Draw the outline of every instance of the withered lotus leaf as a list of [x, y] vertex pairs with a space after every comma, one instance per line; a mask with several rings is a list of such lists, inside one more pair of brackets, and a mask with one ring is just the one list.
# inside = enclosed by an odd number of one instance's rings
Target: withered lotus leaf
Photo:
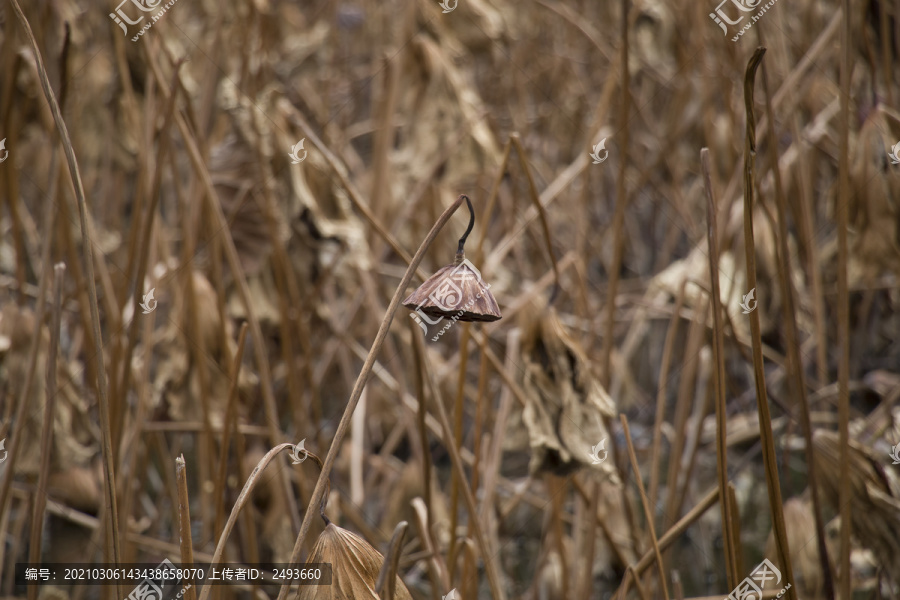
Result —
[[598, 461], [591, 457], [593, 448], [602, 448], [609, 434], [603, 420], [615, 415], [615, 403], [592, 372], [590, 362], [579, 344], [567, 334], [552, 308], [542, 310], [534, 307], [524, 314], [522, 352], [524, 364], [523, 389], [527, 398], [522, 417], [527, 430], [532, 454], [529, 468], [532, 473], [548, 472], [564, 476], [582, 467], [608, 472], [612, 472], [611, 461], [606, 461], [606, 450], [598, 451]]
[[[358, 535], [357, 535], [330, 522], [317, 540], [308, 561], [316, 563], [330, 563], [332, 567], [332, 585], [300, 586], [297, 600], [381, 600], [375, 591], [376, 582], [384, 561], [384, 556]], [[394, 600], [412, 600], [412, 596], [400, 578], [396, 577], [394, 592]]]
[[[850, 460], [849, 483], [851, 534], [870, 550], [882, 567], [884, 574], [896, 584], [900, 584], [900, 478], [890, 469], [883, 466], [886, 457], [875, 455], [867, 446], [850, 438], [848, 451]], [[840, 475], [840, 441], [838, 432], [818, 430], [813, 435], [814, 457], [818, 481], [825, 499], [836, 512], [841, 506], [841, 487], [848, 484], [842, 482]]]

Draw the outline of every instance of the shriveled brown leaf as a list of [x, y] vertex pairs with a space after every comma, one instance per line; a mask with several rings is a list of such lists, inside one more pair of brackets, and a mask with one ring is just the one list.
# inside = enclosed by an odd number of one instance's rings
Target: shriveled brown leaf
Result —
[[876, 109], [868, 118], [860, 131], [850, 170], [852, 193], [850, 206], [853, 234], [849, 268], [849, 285], [854, 286], [880, 276], [885, 272], [893, 272], [895, 276], [900, 276], [900, 175], [889, 162], [887, 152], [895, 142], [887, 133], [891, 130], [882, 112]]
[[[889, 469], [888, 457], [878, 457], [865, 447], [851, 439], [849, 443], [850, 466], [849, 475], [852, 532], [863, 545], [872, 551], [887, 575], [896, 583], [900, 585], [900, 481], [895, 472]], [[820, 483], [826, 499], [835, 510], [839, 510], [841, 482], [840, 475], [840, 453], [839, 436], [836, 432], [818, 431], [813, 436], [814, 455]]]
[[523, 387], [527, 398], [522, 417], [528, 431], [532, 455], [529, 467], [532, 473], [549, 472], [564, 475], [584, 466], [611, 472], [611, 466], [606, 461], [596, 465], [590, 457], [593, 447], [609, 436], [603, 419], [614, 416], [615, 403], [592, 372], [587, 356], [575, 340], [568, 335], [553, 309], [543, 311], [534, 305], [523, 317], [522, 359], [524, 368]]
[[[409, 462], [403, 468], [398, 478], [391, 483], [385, 511], [381, 521], [381, 530], [387, 531], [400, 521], [414, 522], [416, 517], [410, 501], [417, 497], [424, 497], [425, 489], [421, 466], [415, 462]], [[431, 528], [435, 538], [440, 545], [445, 539], [448, 543], [450, 538], [449, 526], [450, 522], [449, 513], [444, 497], [439, 490], [435, 473], [432, 470], [431, 497], [431, 503], [433, 521]]]
[[[359, 536], [330, 522], [316, 541], [308, 562], [327, 563], [332, 564], [332, 584], [327, 586], [300, 586], [298, 600], [381, 600], [375, 592], [375, 584], [385, 558], [367, 542]], [[401, 579], [396, 577], [394, 592], [394, 600], [412, 600], [412, 596]]]
[[[164, 333], [161, 341], [154, 349], [162, 358], [158, 364], [153, 384], [154, 405], [164, 404], [167, 409], [167, 416], [175, 420], [203, 421], [200, 369], [204, 369], [207, 384], [211, 426], [222, 426], [229, 387], [230, 358], [237, 351], [232, 322], [219, 313], [215, 290], [206, 277], [197, 270], [191, 274], [196, 302], [196, 320], [192, 322], [185, 292], [177, 286], [170, 287], [175, 295], [174, 311], [180, 315], [178, 326], [170, 326]], [[255, 385], [255, 376], [247, 369], [242, 368], [239, 374], [239, 391], [246, 393]], [[191, 347], [195, 348], [200, 361], [191, 360]]]

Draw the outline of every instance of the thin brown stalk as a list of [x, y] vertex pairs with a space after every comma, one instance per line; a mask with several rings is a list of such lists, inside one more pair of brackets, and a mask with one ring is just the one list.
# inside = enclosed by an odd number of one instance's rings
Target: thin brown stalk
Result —
[[[302, 394], [296, 371], [296, 353], [294, 349], [295, 339], [300, 339], [301, 345], [308, 345], [308, 340], [300, 325], [303, 305], [295, 270], [289, 266], [290, 262], [284, 243], [279, 232], [279, 223], [285, 220], [276, 200], [277, 195], [273, 189], [275, 178], [271, 162], [264, 154], [265, 143], [258, 119], [252, 119], [251, 123], [258, 142], [254, 146], [258, 167], [262, 175], [264, 197], [261, 203], [264, 212], [272, 247], [272, 267], [276, 288], [278, 292], [276, 296], [281, 316], [280, 320], [282, 361], [285, 367], [288, 395], [292, 407], [300, 404]], [[296, 436], [301, 436], [309, 417], [301, 410], [292, 410]], [[306, 496], [305, 482], [303, 478], [298, 478], [296, 482], [300, 497]], [[315, 416], [313, 422], [321, 422]], [[311, 390], [315, 387], [310, 385]]]
[[[212, 471], [208, 470], [213, 454], [210, 427], [210, 376], [208, 367], [209, 359], [199, 343], [189, 343], [187, 347], [194, 373], [198, 381], [201, 418], [205, 429], [198, 437], [199, 476], [201, 481], [207, 481]], [[189, 267], [180, 270], [178, 274], [183, 290], [185, 318], [183, 322], [187, 331], [187, 340], [201, 340], [199, 312], [195, 281], [194, 269]], [[190, 217], [183, 222], [183, 235], [185, 242], [182, 248], [181, 264], [189, 265], [194, 255], [201, 228], [207, 220], [204, 215], [204, 206], [201, 201], [190, 204]], [[203, 528], [202, 538], [207, 539], [211, 520], [206, 502], [200, 502], [200, 517]], [[272, 440], [273, 445], [279, 440]]]
[[[476, 552], [475, 543], [469, 537], [465, 537], [460, 545], [464, 552], [464, 561], [470, 571], [473, 569], [476, 562]], [[463, 586], [467, 581], [469, 585], [465, 593], [467, 598], [477, 598], [478, 594], [478, 581], [476, 577], [463, 579]]]
[[[500, 463], [502, 459], [502, 451], [507, 419], [512, 409], [512, 397], [513, 392], [511, 386], [505, 386], [501, 392], [491, 440], [491, 445], [487, 453], [486, 464], [484, 468], [484, 490], [482, 498], [482, 506], [481, 519], [490, 529], [494, 522], [490, 520], [493, 514], [494, 497], [499, 477]], [[507, 351], [505, 367], [486, 353], [488, 348], [486, 339], [479, 341], [482, 354], [491, 361], [495, 370], [505, 371], [514, 369], [515, 365], [513, 357], [518, 355], [521, 337], [521, 330], [516, 328], [509, 331], [506, 338], [506, 347]]]
[[[661, 550], [665, 550], [669, 546], [677, 539], [719, 499], [719, 491], [717, 487], [710, 490], [704, 498], [666, 532], [658, 541]], [[656, 549], [654, 548], [647, 551], [638, 562], [629, 567], [638, 575], [654, 564], [657, 560]], [[620, 593], [623, 588], [626, 594], [629, 583], [627, 577], [620, 586]]]
[[[777, 249], [780, 262], [778, 277], [782, 295], [784, 341], [787, 351], [785, 368], [788, 378], [788, 386], [792, 398], [799, 401], [801, 422], [805, 444], [807, 476], [815, 522], [818, 552], [823, 575], [824, 593], [827, 598], [834, 600], [834, 586], [826, 542], [825, 527], [816, 474], [809, 403], [805, 378], [805, 370], [800, 351], [800, 345], [795, 306], [795, 291], [792, 281], [792, 266], [788, 241], [788, 213], [778, 161], [778, 144], [771, 144], [772, 154], [772, 166], [778, 222]], [[776, 140], [775, 121], [771, 95], [769, 90], [767, 69], [763, 64], [762, 81], [766, 107], [769, 140]], [[761, 28], [757, 28], [757, 35], [761, 38]]]
[[427, 561], [429, 575], [432, 583], [432, 600], [438, 600], [440, 595], [439, 590], [445, 590], [449, 583], [446, 566], [441, 561], [432, 537], [431, 523], [428, 519], [427, 510], [421, 498], [417, 497], [410, 502], [415, 518], [415, 523], [419, 531], [419, 538], [422, 542], [429, 557]]
[[[493, 244], [493, 249], [489, 255], [484, 258], [482, 262], [488, 267], [499, 264], [513, 248], [520, 247], [515, 243], [532, 221], [538, 217], [537, 209], [531, 205], [521, 217], [522, 225], [506, 234], [498, 241]], [[587, 153], [580, 153], [544, 190], [540, 196], [542, 208], [546, 209], [571, 182], [586, 168], [590, 161], [587, 157]]]
[[879, 15], [879, 37], [881, 44], [881, 58], [882, 74], [884, 78], [884, 89], [886, 90], [888, 106], [895, 106], [894, 101], [894, 87], [892, 79], [892, 70], [893, 58], [891, 50], [892, 35], [889, 30], [890, 21], [889, 14], [891, 10], [890, 5], [897, 5], [894, 3], [889, 3], [888, 0], [879, 0], [877, 4]]
[[[454, 441], [458, 449], [462, 447], [463, 441], [464, 391], [466, 376], [466, 369], [468, 361], [468, 344], [470, 336], [470, 323], [464, 323], [460, 335], [459, 358], [456, 396], [454, 402], [453, 424], [454, 428]], [[459, 484], [456, 471], [453, 470], [451, 479], [450, 502], [450, 538], [449, 553], [453, 555], [456, 547], [457, 539], [456, 535], [458, 518]], [[453, 560], [449, 564], [449, 575], [452, 582], [454, 577], [456, 565]]]
[[643, 585], [640, 581], [639, 576], [630, 564], [626, 569], [626, 571], [622, 583], [615, 597], [619, 600], [624, 600], [631, 584], [633, 583], [638, 592], [638, 593], [642, 600], [648, 600], [647, 594], [643, 587]]
[[649, 502], [645, 491], [641, 474], [631, 438], [630, 431], [627, 418], [624, 414], [620, 414], [620, 421], [623, 427], [628, 451], [632, 469], [635, 476], [635, 481], [639, 491], [646, 520], [659, 571], [660, 583], [663, 593], [663, 597], [668, 600], [669, 596], [666, 580], [664, 566], [661, 555], [660, 548], [655, 531], [653, 509]]
[[[266, 344], [254, 305], [251, 301], [249, 287], [220, 201], [205, 161], [203, 160], [198, 143], [181, 112], [175, 111], [176, 122], [195, 172], [205, 193], [202, 195], [206, 202], [208, 211], [214, 219], [224, 241], [225, 255], [239, 293], [240, 300], [246, 312], [251, 334], [253, 340], [266, 421], [270, 431], [270, 442], [275, 445], [283, 436], [280, 429], [272, 381], [271, 371], [265, 350]], [[280, 469], [276, 474], [293, 526], [298, 527], [298, 512], [295, 499], [286, 474]], [[147, 52], [148, 63], [158, 84], [163, 85], [162, 75], [152, 52]]]
[[[773, 529], [780, 563], [783, 567], [786, 580], [794, 582], [782, 506], [783, 506], [766, 386], [762, 349], [759, 313], [755, 310], [750, 313], [750, 322], [755, 385], [763, 455], [770, 507], [772, 513]], [[749, 61], [745, 72], [744, 85], [744, 99], [746, 115], [746, 132], [744, 148], [744, 240], [746, 267], [749, 289], [755, 289], [757, 285], [755, 247], [753, 233], [753, 209], [755, 192], [754, 177], [754, 168], [756, 149], [755, 121], [753, 109], [753, 98], [755, 74], [765, 52], [765, 48], [758, 47]], [[795, 587], [788, 589], [788, 599], [797, 600]]]
[[[728, 487], [727, 506], [733, 528], [735, 538], [738, 542], [741, 537], [739, 508], [735, 492], [735, 487], [733, 483], [729, 482]], [[734, 547], [735, 554], [734, 559], [739, 573], [743, 573], [743, 557], [741, 545], [737, 542]]]
[[[85, 195], [81, 175], [69, 135], [54, 93], [51, 87], [44, 63], [32, 30], [17, 0], [11, 0], [11, 5], [31, 46], [38, 72], [42, 90], [51, 110], [65, 153], [78, 205], [81, 229], [81, 242], [87, 275], [87, 285], [94, 342], [94, 349], [99, 366], [97, 376], [100, 413], [101, 442], [105, 499], [109, 520], [108, 534], [111, 545], [109, 554], [110, 562], [118, 564], [120, 555], [117, 508], [116, 503], [115, 471], [112, 450], [110, 424], [110, 410], [106, 374], [103, 368], [103, 350], [93, 260], [93, 251], [87, 232], [88, 221]], [[118, 588], [117, 584], [114, 589], [119, 597]]]
[[528, 164], [526, 154], [522, 146], [518, 133], [513, 133], [510, 137], [517, 152], [521, 168], [525, 174], [528, 186], [530, 197], [535, 208], [538, 212], [547, 251], [552, 267], [556, 285], [554, 291], [551, 295], [552, 300], [561, 289], [560, 272], [553, 250], [549, 226], [547, 221], [546, 212], [541, 204], [538, 192], [530, 166]]
[[[702, 419], [709, 415], [711, 405], [714, 400], [714, 386], [712, 385], [711, 362], [708, 358], [704, 356], [705, 352], [700, 356], [700, 371], [697, 377], [696, 394], [702, 396], [701, 403], [695, 412], [696, 423], [702, 423]], [[701, 451], [701, 439], [703, 427], [695, 426], [692, 431], [693, 435], [688, 444], [689, 454], [682, 478], [685, 483], [689, 482]], [[679, 489], [676, 502], [679, 507], [683, 506], [691, 486], [685, 484]]]
[[670, 318], [667, 334], [664, 344], [657, 392], [650, 474], [649, 497], [651, 506], [656, 506], [659, 478], [660, 451], [662, 439], [662, 425], [665, 419], [665, 413], [669, 370], [681, 312], [684, 303], [687, 280], [685, 279], [680, 287], [673, 312]]
[[[152, 185], [148, 196], [150, 201], [143, 219], [140, 219], [141, 227], [137, 237], [139, 242], [134, 291], [132, 320], [129, 325], [126, 345], [113, 372], [119, 374], [116, 388], [119, 394], [125, 394], [130, 386], [131, 370], [131, 358], [137, 342], [138, 322], [142, 320], [137, 318], [141, 295], [146, 277], [151, 237], [160, 198], [160, 187], [163, 180], [163, 171], [166, 154], [169, 148], [168, 135], [175, 106], [176, 93], [166, 94], [166, 89], [161, 89], [166, 105], [163, 124], [159, 136], [160, 140], [155, 172], [152, 179]], [[124, 402], [116, 420], [113, 439], [115, 452], [118, 456], [125, 413]], [[179, 61], [174, 67], [173, 82], [169, 89], [175, 90], [174, 80], [183, 61]], [[128, 276], [132, 275], [129, 269]]]
[[[314, 513], [313, 509], [322, 497], [327, 479], [330, 473], [356, 406], [373, 367], [377, 355], [384, 341], [396, 310], [404, 293], [425, 253], [439, 232], [464, 201], [465, 195], [460, 195], [454, 203], [447, 208], [434, 225], [412, 259], [392, 298], [385, 315], [382, 320], [376, 337], [358, 377], [337, 428], [322, 468], [322, 473], [317, 482], [301, 525], [289, 562], [294, 565], [299, 562], [303, 543], [310, 527]], [[283, 585], [277, 600], [284, 600], [289, 589], [289, 585]]]
[[408, 526], [408, 521], [401, 521], [395, 528], [383, 564], [376, 582], [375, 593], [384, 600], [393, 600], [399, 561], [401, 553], [403, 540]]
[[[54, 269], [52, 316], [49, 349], [46, 365], [46, 401], [43, 413], [43, 421], [41, 437], [41, 461], [34, 501], [30, 534], [29, 563], [41, 563], [42, 532], [44, 520], [44, 512], [47, 500], [47, 484], [50, 472], [50, 458], [53, 454], [52, 449], [57, 387], [57, 359], [59, 351], [59, 344], [61, 313], [61, 290], [65, 267], [64, 263], [58, 263]], [[38, 586], [28, 586], [28, 599], [33, 600], [37, 598]], [[40, 330], [40, 320], [35, 327]]]
[[563, 575], [560, 591], [563, 598], [570, 598], [569, 585], [569, 571], [565, 541], [564, 527], [561, 516], [565, 513], [565, 507], [567, 480], [552, 474], [546, 474], [545, 478], [548, 492], [550, 494], [549, 513], [550, 526], [552, 533], [551, 537], [560, 562], [560, 570]]
[[[395, 54], [389, 58], [380, 56], [384, 69], [383, 84], [380, 97], [375, 108], [377, 123], [374, 135], [374, 140], [371, 190], [370, 195], [370, 206], [373, 214], [382, 219], [387, 211], [383, 202], [389, 187], [386, 183], [390, 179], [391, 167], [390, 157], [395, 137], [394, 113], [396, 109], [398, 89], [403, 71], [406, 52], [401, 51], [399, 55]], [[407, 9], [406, 14], [410, 14]]]
[[[603, 535], [614, 556], [618, 564], [626, 564], [627, 560], [623, 551], [613, 536], [605, 519], [605, 512], [600, 511], [598, 502], [598, 511], [595, 512], [595, 521]], [[572, 479], [574, 488], [585, 503], [590, 503], [592, 499], [584, 485], [577, 478]], [[596, 529], [592, 525], [591, 529]]]
[[[428, 523], [432, 522], [433, 514], [431, 493], [432, 489], [431, 460], [430, 449], [427, 436], [426, 417], [427, 412], [425, 402], [424, 382], [423, 377], [421, 348], [413, 343], [413, 362], [415, 370], [415, 384], [416, 398], [418, 402], [417, 419], [417, 430], [419, 437], [419, 443], [421, 447], [421, 462], [424, 485], [424, 501]], [[413, 321], [409, 319], [408, 324], [412, 336], [419, 335], [418, 328]]]
[[[60, 196], [60, 201], [57, 205], [59, 212], [56, 219], [57, 236], [61, 241], [65, 251], [67, 263], [75, 289], [75, 293], [79, 306], [78, 315], [85, 338], [85, 347], [96, 347], [91, 321], [90, 301], [80, 256], [75, 242], [72, 238], [71, 228], [67, 225], [72, 221], [71, 208], [65, 196]], [[96, 392], [98, 372], [101, 362], [92, 352], [85, 357], [85, 382], [89, 382], [92, 387], [92, 391]]]
[[[56, 211], [51, 210], [57, 193], [59, 177], [59, 165], [58, 150], [53, 151], [50, 166], [50, 188], [44, 199], [43, 208], [46, 218], [42, 235], [43, 243], [41, 263], [42, 268], [35, 312], [35, 324], [43, 322], [45, 310], [50, 270], [45, 268], [50, 262]], [[37, 359], [41, 341], [42, 327], [36, 325], [32, 331], [24, 382], [18, 399], [10, 403], [16, 406], [8, 408], [15, 413], [12, 423], [23, 423], [25, 411], [36, 371]], [[11, 487], [24, 435], [14, 435], [8, 450], [8, 461], [0, 483], [0, 536], [5, 536]], [[0, 544], [0, 566], [4, 563], [5, 545]], [[8, 436], [5, 429], [2, 433], [4, 439]]]
[[214, 492], [213, 497], [216, 503], [216, 511], [213, 531], [215, 535], [220, 535], [224, 514], [225, 489], [227, 474], [227, 463], [232, 431], [235, 427], [237, 414], [237, 390], [248, 325], [244, 321], [238, 334], [237, 349], [231, 362], [232, 366], [230, 375], [231, 380], [224, 421], [222, 429], [222, 437], [218, 460], [218, 471], [215, 478]]
[[477, 261], [483, 260], [483, 245], [486, 238], [488, 227], [499, 193], [499, 188], [507, 171], [512, 142], [510, 137], [505, 145], [499, 167], [495, 177], [487, 200], [480, 221], [483, 225], [480, 230], [474, 256]]
[[[259, 480], [261, 474], [280, 452], [295, 447], [290, 443], [281, 443], [270, 450], [262, 458], [249, 476], [224, 526], [217, 543], [216, 548], [210, 561], [210, 567], [219, 565], [229, 536], [242, 509], [251, 501], [250, 497]], [[199, 600], [207, 600], [212, 586], [203, 584], [200, 595]], [[318, 514], [318, 510], [311, 510], [308, 514]], [[320, 476], [320, 480], [325, 478]]]
[[473, 448], [473, 453], [474, 461], [472, 471], [471, 485], [473, 492], [476, 492], [480, 482], [479, 476], [482, 457], [482, 433], [484, 429], [486, 406], [487, 399], [486, 390], [488, 375], [488, 361], [482, 352], [480, 356], [479, 365], [478, 394], [476, 400], [476, 407]]
[[601, 357], [601, 384], [608, 390], [611, 380], [611, 357], [614, 344], [614, 328], [619, 274], [624, 252], [624, 223], [625, 213], [628, 203], [628, 193], [625, 180], [628, 161], [630, 82], [628, 63], [629, 56], [628, 19], [630, 0], [621, 0], [621, 15], [620, 30], [622, 38], [620, 56], [621, 95], [620, 120], [622, 124], [619, 163], [616, 193], [616, 200], [612, 226], [614, 254], [608, 271], [607, 308]]
[[850, 414], [849, 397], [849, 302], [848, 279], [848, 208], [850, 200], [849, 163], [850, 84], [851, 72], [851, 23], [850, 0], [842, 0], [842, 13], [840, 79], [840, 106], [841, 112], [840, 129], [839, 192], [836, 209], [838, 241], [838, 302], [837, 339], [840, 352], [838, 368], [840, 461], [840, 488], [839, 497], [841, 522], [840, 539], [840, 600], [850, 600], [851, 595], [850, 580], [850, 538], [851, 504], [849, 429]]
[[[593, 569], [597, 532], [598, 528], [594, 525], [598, 515], [599, 500], [601, 488], [600, 479], [594, 478], [589, 502], [587, 502], [587, 513], [584, 520], [587, 533], [583, 555], [580, 587], [576, 597], [585, 600], [590, 599], [593, 577]], [[580, 574], [575, 572], [576, 577]]]
[[[438, 416], [444, 437], [445, 446], [450, 455], [452, 466], [456, 470], [465, 502], [469, 513], [469, 518], [474, 524], [474, 534], [479, 547], [492, 596], [494, 600], [505, 600], [505, 594], [500, 581], [497, 565], [490, 550], [479, 516], [476, 503], [471, 489], [468, 484], [459, 450], [452, 442], [452, 432], [441, 394], [425, 364], [425, 379], [428, 384], [434, 403], [437, 408]], [[425, 344], [420, 336], [415, 336], [413, 342], [417, 344]]]
[[[479, 476], [482, 463], [482, 438], [484, 427], [486, 404], [486, 389], [488, 370], [488, 360], [481, 352], [479, 363], [479, 375], [476, 402], [476, 409], [473, 439], [473, 460], [470, 485], [473, 493], [477, 496], [480, 481]], [[467, 559], [464, 564], [463, 581], [470, 581], [474, 568], [474, 562], [469, 560], [467, 554]], [[473, 534], [473, 522], [470, 520], [467, 526], [467, 537], [471, 538]]]
[[[183, 454], [175, 459], [175, 467], [178, 497], [178, 516], [181, 556], [181, 564], [194, 564], [193, 551], [190, 512], [190, 507], [188, 493], [186, 467]], [[186, 600], [196, 600], [195, 579], [188, 578], [185, 596]]]
[[[717, 209], [710, 178], [709, 153], [707, 148], [703, 148], [700, 153], [702, 170], [707, 200], [707, 222], [708, 262], [711, 285], [711, 308], [713, 316], [713, 349], [715, 393], [717, 478], [721, 498], [725, 498], [728, 484], [727, 457], [727, 420], [726, 407], [724, 339], [721, 298], [719, 286], [719, 267]], [[720, 507], [728, 588], [732, 589], [740, 579], [737, 562], [735, 558], [735, 547], [739, 542], [734, 533], [735, 525], [732, 521], [727, 502], [721, 502]]]
[[[828, 332], [825, 322], [825, 304], [822, 292], [821, 269], [818, 259], [814, 233], [813, 210], [815, 200], [813, 196], [814, 183], [810, 163], [810, 159], [807, 152], [798, 152], [797, 157], [799, 175], [797, 179], [801, 197], [794, 207], [793, 214], [798, 226], [798, 237], [804, 250], [806, 276], [810, 286], [809, 294], [814, 320], [813, 335], [816, 340], [816, 377], [822, 386], [828, 379]], [[803, 140], [801, 132], [799, 116], [795, 110], [791, 116], [791, 134], [794, 140]], [[789, 56], [785, 39], [781, 36], [777, 36], [780, 47], [779, 56]], [[767, 113], [773, 112], [766, 79], [764, 79], [767, 108]], [[775, 16], [780, 21], [775, 26], [781, 28], [785, 27], [785, 20], [782, 12], [776, 12]], [[789, 101], [793, 103], [796, 90], [788, 89]], [[802, 146], [807, 149], [813, 142], [807, 140]], [[833, 598], [833, 593], [827, 597]]]
[[[124, 452], [120, 456], [120, 472], [125, 474], [126, 479], [130, 474], [143, 472], [139, 469], [145, 468], [148, 453], [146, 446], [143, 442], [143, 433], [147, 424], [146, 418], [147, 412], [151, 410], [149, 384], [152, 361], [148, 359], [142, 360], [141, 384], [137, 392], [137, 404], [131, 434], [131, 439], [142, 443], [134, 443]], [[140, 490], [131, 485], [123, 485], [124, 491], [120, 513], [126, 518], [130, 515], [135, 498], [140, 496]], [[134, 544], [130, 542], [127, 535], [123, 544], [123, 562], [130, 562], [134, 561]], [[152, 339], [154, 319], [143, 319], [143, 339], [148, 340]], [[147, 347], [147, 357], [152, 353]]]
[[[265, 351], [266, 343], [250, 295], [250, 291], [242, 269], [236, 248], [208, 171], [200, 157], [198, 147], [189, 131], [182, 115], [176, 114], [176, 120], [195, 169], [200, 176], [206, 190], [205, 197], [222, 231], [225, 242], [225, 253], [236, 283], [242, 303], [246, 311], [251, 333], [254, 343], [254, 353], [257, 365], [263, 398], [263, 402], [267, 423], [270, 429], [270, 439], [274, 441], [282, 437], [275, 401], [271, 373]], [[281, 482], [281, 487], [286, 499], [292, 522], [295, 527], [297, 522], [296, 502], [287, 477], [280, 469], [276, 474]]]
[[[260, 553], [258, 540], [260, 535], [256, 528], [256, 522], [251, 511], [244, 511], [241, 515], [241, 537], [245, 542], [245, 547], [248, 560], [253, 563], [260, 561]], [[246, 440], [239, 428], [235, 433], [235, 455], [239, 457], [247, 456]], [[238, 480], [245, 480], [249, 477], [247, 473], [243, 460], [236, 460], [236, 468]], [[217, 532], [220, 537], [224, 532], [224, 526], [222, 530]], [[216, 597], [219, 598], [223, 595], [219, 592]], [[223, 552], [223, 560], [227, 557]]]
[[704, 341], [705, 319], [702, 315], [707, 315], [707, 305], [703, 301], [695, 313], [696, 317], [691, 322], [688, 332], [687, 342], [680, 371], [680, 379], [673, 422], [675, 434], [669, 455], [669, 466], [666, 479], [668, 490], [663, 526], [674, 523], [682, 506], [682, 495], [678, 493], [681, 468], [685, 446], [686, 427], [692, 403], [694, 383], [700, 358], [699, 354]]

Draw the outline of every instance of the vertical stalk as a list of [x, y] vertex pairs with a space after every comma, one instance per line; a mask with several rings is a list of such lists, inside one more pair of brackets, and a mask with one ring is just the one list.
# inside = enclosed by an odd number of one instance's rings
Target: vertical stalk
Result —
[[849, 170], [849, 125], [851, 17], [849, 0], [842, 0], [843, 25], [841, 33], [840, 94], [840, 137], [839, 192], [836, 209], [838, 240], [838, 308], [837, 338], [840, 351], [838, 371], [840, 460], [839, 465], [841, 482], [839, 496], [841, 524], [840, 539], [840, 600], [850, 600], [850, 528], [851, 488], [849, 484], [849, 419], [849, 299], [847, 266], [848, 260], [848, 206], [850, 199]]
[[614, 344], [613, 334], [615, 318], [615, 302], [619, 280], [619, 274], [624, 251], [624, 218], [628, 200], [625, 178], [628, 159], [627, 153], [629, 136], [628, 122], [630, 97], [629, 92], [630, 80], [628, 66], [628, 26], [629, 0], [621, 0], [621, 24], [622, 44], [620, 56], [621, 96], [621, 137], [618, 178], [615, 209], [612, 227], [614, 238], [614, 254], [609, 273], [607, 311], [601, 359], [602, 373], [601, 384], [608, 390], [611, 379], [610, 369], [612, 348]]
[[710, 302], [713, 318], [713, 349], [715, 393], [717, 476], [719, 490], [728, 588], [732, 589], [740, 579], [735, 553], [735, 544], [739, 542], [735, 536], [732, 516], [727, 499], [728, 474], [727, 469], [727, 426], [725, 380], [724, 330], [719, 280], [718, 238], [716, 205], [711, 188], [709, 157], [708, 149], [704, 147], [701, 151], [701, 164], [707, 200], [707, 233], [709, 269], [711, 287]]
[[[755, 382], [762, 448], [774, 534], [780, 563], [783, 568], [786, 581], [794, 581], [791, 564], [783, 512], [783, 505], [765, 379], [759, 315], [758, 311], [752, 311], [749, 316], [750, 322]], [[746, 116], [746, 132], [744, 148], [744, 198], [743, 202], [744, 222], [744, 243], [748, 286], [753, 290], [757, 285], [752, 217], [755, 191], [753, 172], [756, 152], [755, 119], [753, 112], [753, 98], [755, 75], [766, 49], [759, 46], [747, 64], [744, 81], [744, 97]], [[792, 586], [788, 591], [788, 600], [797, 600], [796, 588]]]
[[[119, 564], [120, 550], [116, 501], [115, 470], [111, 442], [109, 397], [107, 391], [107, 376], [103, 368], [103, 350], [94, 270], [92, 246], [88, 237], [88, 221], [85, 195], [81, 175], [70, 137], [54, 93], [51, 87], [44, 63], [29, 23], [16, 0], [9, 0], [31, 46], [34, 55], [42, 90], [51, 110], [52, 115], [61, 139], [74, 189], [79, 210], [82, 249], [87, 275], [87, 287], [95, 353], [98, 364], [97, 376], [100, 416], [101, 443], [104, 478], [105, 505], [108, 517], [109, 549], [110, 562]], [[120, 596], [117, 584], [114, 591]]]

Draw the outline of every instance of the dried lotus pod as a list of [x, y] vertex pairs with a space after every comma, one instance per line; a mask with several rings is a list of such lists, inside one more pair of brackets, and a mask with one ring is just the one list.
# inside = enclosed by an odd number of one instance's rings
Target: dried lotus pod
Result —
[[501, 315], [498, 305], [490, 290], [491, 286], [483, 281], [480, 271], [469, 261], [465, 258], [464, 243], [474, 224], [474, 212], [468, 197], [464, 196], [470, 212], [470, 220], [468, 228], [460, 240], [454, 263], [441, 268], [403, 301], [403, 305], [414, 312], [412, 316], [424, 328], [424, 321], [434, 326], [443, 318], [450, 318], [456, 321], [475, 322], [492, 322], [500, 319]]
[[423, 313], [429, 317], [454, 318], [459, 321], [476, 322], [491, 322], [501, 319], [501, 314], [497, 303], [489, 289], [490, 285], [483, 282], [480, 272], [461, 253], [456, 255], [455, 262], [440, 269], [404, 300], [403, 305], [416, 313]]

